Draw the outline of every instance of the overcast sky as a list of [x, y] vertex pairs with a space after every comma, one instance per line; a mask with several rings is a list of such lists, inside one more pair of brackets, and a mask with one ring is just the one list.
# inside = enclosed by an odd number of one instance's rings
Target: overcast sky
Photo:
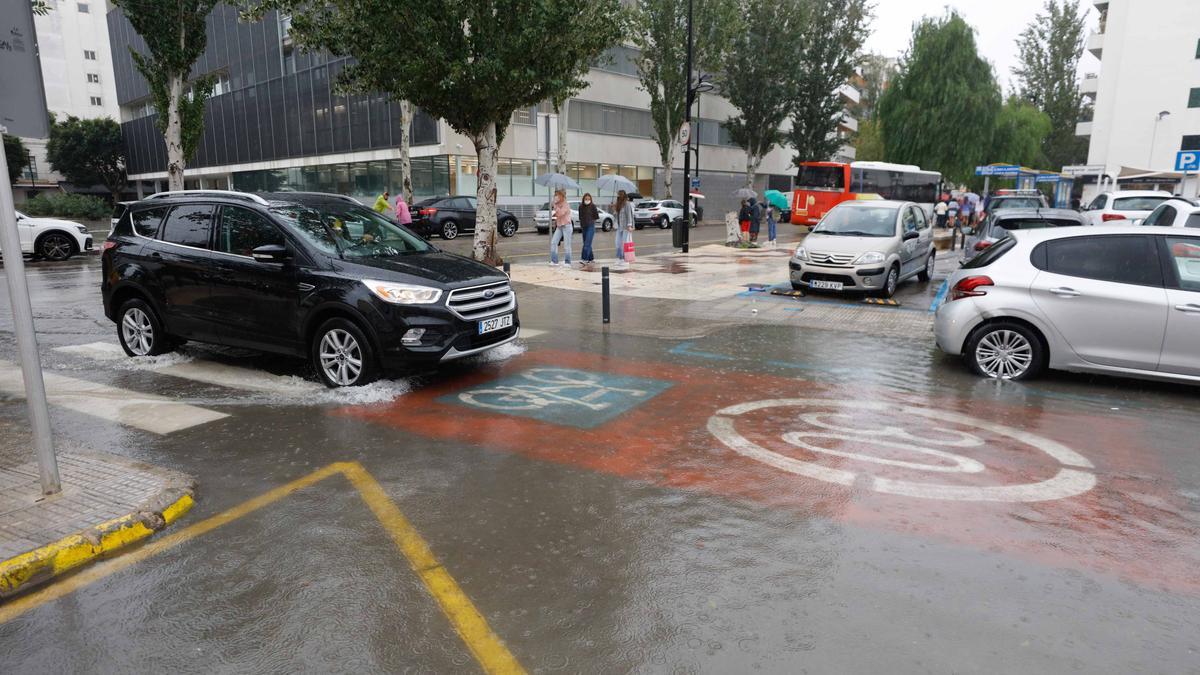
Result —
[[[871, 37], [866, 41], [865, 51], [896, 57], [908, 48], [913, 23], [923, 16], [937, 16], [943, 14], [947, 6], [954, 8], [975, 28], [977, 45], [982, 56], [992, 63], [1006, 94], [1012, 80], [1011, 69], [1017, 62], [1018, 52], [1015, 42], [1019, 35], [1034, 18], [1043, 5], [1043, 0], [876, 0]], [[1099, 61], [1085, 51], [1080, 72], [1099, 71]], [[1094, 30], [1097, 19], [1091, 0], [1080, 0], [1089, 13], [1086, 24], [1087, 30]]]

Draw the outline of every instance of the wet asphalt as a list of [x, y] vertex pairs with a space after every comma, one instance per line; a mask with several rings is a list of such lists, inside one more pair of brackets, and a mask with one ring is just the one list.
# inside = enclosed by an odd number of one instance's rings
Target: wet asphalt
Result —
[[[238, 389], [55, 349], [117, 339], [99, 304], [97, 258], [28, 266], [45, 367], [126, 390], [158, 394], [230, 415], [165, 437], [55, 407], [51, 416], [61, 443], [118, 454], [191, 473], [200, 483], [199, 501], [175, 531], [225, 512], [334, 462], [358, 462], [376, 479], [520, 664], [530, 672], [1163, 672], [1200, 672], [1200, 426], [1196, 388], [1056, 373], [1026, 384], [982, 381], [924, 340], [814, 326], [680, 326], [687, 338], [644, 337], [562, 308], [592, 299], [523, 288], [522, 325], [540, 331], [513, 349], [348, 394]], [[478, 672], [477, 659], [354, 487], [337, 474], [0, 624], [0, 671], [10, 673], [113, 672]], [[303, 363], [188, 345], [180, 359], [311, 379]], [[0, 359], [14, 359], [6, 291], [0, 295]], [[0, 398], [0, 420], [22, 424], [24, 402]], [[659, 311], [663, 303], [625, 299], [624, 312]], [[523, 233], [513, 251], [530, 253], [546, 239]], [[937, 289], [908, 283], [905, 292], [923, 300]], [[987, 499], [946, 499], [954, 491]], [[978, 490], [1021, 485], [1026, 492]], [[1045, 485], [1066, 474], [1056, 494]]]

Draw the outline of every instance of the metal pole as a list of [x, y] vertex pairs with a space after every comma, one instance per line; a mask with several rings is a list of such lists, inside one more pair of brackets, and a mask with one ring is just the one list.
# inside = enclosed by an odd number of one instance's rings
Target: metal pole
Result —
[[610, 324], [610, 274], [609, 267], [603, 266], [602, 270], [602, 319], [604, 324]]
[[689, 130], [688, 142], [685, 148], [683, 216], [681, 239], [681, 249], [683, 253], [689, 253], [690, 225], [691, 220], [690, 175], [692, 139], [690, 134], [691, 120], [691, 112], [693, 100], [692, 69], [693, 47], [693, 0], [688, 1], [686, 70], [685, 123]]
[[506, 260], [503, 264], [503, 271], [507, 276], [511, 277], [511, 263]]
[[[52, 439], [47, 400], [34, 327], [32, 311], [15, 215], [15, 206], [7, 171], [0, 169], [0, 238], [15, 333], [25, 388], [28, 409], [43, 494], [50, 495], [61, 491], [61, 484]], [[7, 163], [2, 144], [0, 144], [0, 167], [6, 167]]]

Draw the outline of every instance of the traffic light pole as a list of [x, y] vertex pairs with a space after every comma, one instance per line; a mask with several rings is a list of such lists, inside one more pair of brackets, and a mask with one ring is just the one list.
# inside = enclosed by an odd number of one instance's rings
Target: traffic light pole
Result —
[[34, 328], [33, 318], [15, 213], [15, 207], [3, 144], [0, 142], [0, 242], [20, 363], [22, 370], [28, 409], [43, 494], [50, 495], [61, 491], [61, 484], [52, 439], [47, 400]]

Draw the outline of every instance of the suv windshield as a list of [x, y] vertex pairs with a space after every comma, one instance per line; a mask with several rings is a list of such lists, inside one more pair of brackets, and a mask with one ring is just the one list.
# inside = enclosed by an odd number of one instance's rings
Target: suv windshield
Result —
[[421, 237], [396, 224], [374, 211], [359, 205], [346, 202], [330, 202], [311, 206], [285, 206], [273, 208], [272, 212], [279, 216], [307, 240], [328, 253], [339, 253], [344, 257], [388, 257], [432, 251], [432, 247]]
[[1077, 226], [1081, 224], [1072, 220], [1049, 218], [1022, 217], [1020, 218], [1011, 218], [999, 219], [997, 222], [998, 227], [1008, 230], [1021, 230], [1038, 229], [1055, 227]]
[[874, 205], [870, 206], [845, 204], [836, 207], [828, 213], [811, 232], [815, 234], [850, 236], [889, 237], [895, 235], [897, 207]]
[[1118, 211], [1150, 211], [1154, 209], [1169, 198], [1165, 196], [1137, 196], [1133, 197], [1127, 197], [1115, 198], [1112, 209]]

